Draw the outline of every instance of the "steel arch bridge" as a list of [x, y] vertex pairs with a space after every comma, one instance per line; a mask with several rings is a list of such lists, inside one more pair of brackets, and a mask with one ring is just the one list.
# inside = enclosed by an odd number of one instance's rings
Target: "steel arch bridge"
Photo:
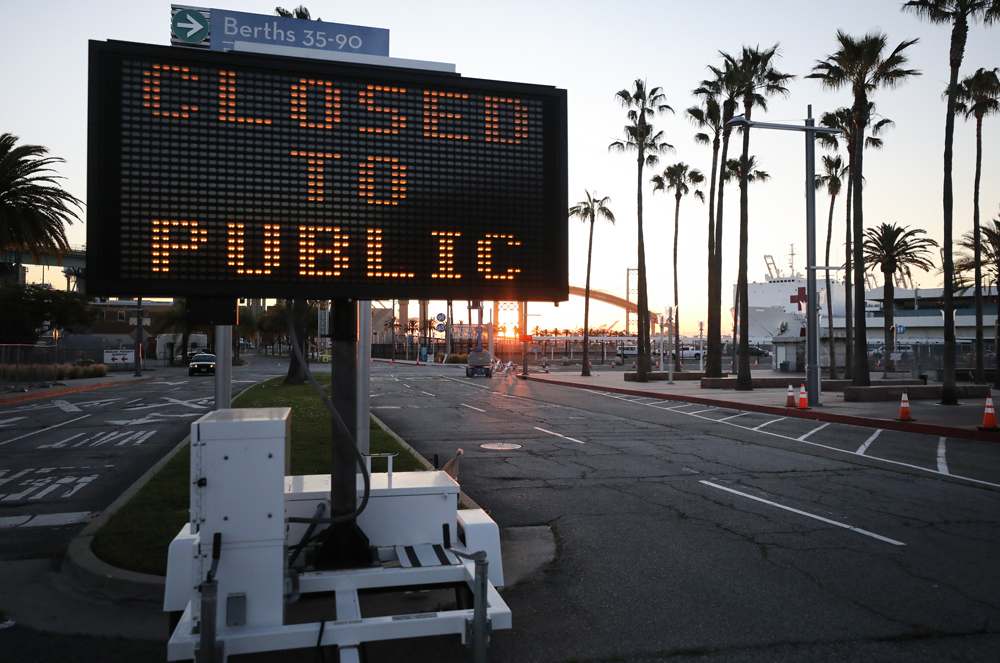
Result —
[[[626, 299], [611, 293], [591, 288], [590, 293], [591, 299], [612, 305], [624, 309], [627, 315], [632, 314], [638, 316], [638, 308], [637, 303]], [[571, 285], [569, 287], [569, 294], [581, 297], [585, 297], [586, 293], [585, 288]], [[655, 327], [659, 320], [660, 313], [650, 309], [649, 312], [651, 327]]]

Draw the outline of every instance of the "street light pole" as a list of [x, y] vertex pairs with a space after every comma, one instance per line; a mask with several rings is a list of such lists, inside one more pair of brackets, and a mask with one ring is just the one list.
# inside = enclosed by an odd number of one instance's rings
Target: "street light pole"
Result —
[[839, 129], [816, 127], [812, 114], [812, 106], [808, 105], [805, 125], [789, 125], [748, 121], [742, 116], [735, 117], [727, 124], [732, 126], [805, 132], [805, 143], [807, 254], [807, 323], [806, 378], [807, 400], [810, 406], [820, 406], [819, 327], [819, 304], [816, 288], [816, 272], [827, 267], [816, 267], [815, 206], [815, 135], [819, 133], [832, 135], [842, 133]]
[[820, 405], [821, 380], [819, 360], [819, 322], [818, 318], [819, 304], [816, 287], [816, 212], [815, 189], [815, 130], [809, 130], [815, 126], [811, 103], [807, 108], [807, 118], [805, 122], [805, 147], [807, 239], [807, 338], [806, 371], [807, 401], [810, 406]]

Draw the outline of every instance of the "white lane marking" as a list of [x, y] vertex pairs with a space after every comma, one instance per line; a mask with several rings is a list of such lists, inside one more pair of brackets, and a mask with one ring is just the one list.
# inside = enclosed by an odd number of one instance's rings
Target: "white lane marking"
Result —
[[0, 470], [0, 485], [4, 484], [27, 474], [34, 470], [31, 469], [26, 469], [8, 477], [4, 478], [4, 475], [10, 470]]
[[182, 418], [186, 417], [199, 416], [199, 412], [193, 412], [189, 413], [173, 414], [154, 413], [150, 413], [136, 419], [128, 420], [110, 420], [105, 423], [122, 426], [137, 425], [141, 425], [153, 423], [161, 423], [170, 418]]
[[[807, 445], [818, 447], [838, 453], [856, 455], [855, 452], [807, 440], [798, 440], [797, 438], [768, 431], [759, 430], [765, 426], [786, 419], [783, 417], [752, 428], [740, 425], [736, 423], [717, 420], [708, 417], [698, 416], [699, 419], [749, 431], [757, 431], [762, 434], [790, 441], [797, 441]], [[951, 477], [976, 484], [1000, 488], [1000, 483], [991, 482], [960, 475], [948, 474], [929, 468], [894, 460], [866, 455], [864, 458], [925, 472]], [[689, 414], [684, 411], [679, 414]]]
[[802, 435], [796, 439], [799, 441], [805, 441], [808, 437], [817, 432], [827, 427], [832, 424], [828, 423], [823, 424], [816, 428]]
[[183, 400], [166, 397], [160, 397], [171, 403], [184, 406], [189, 408], [194, 409], [202, 410], [207, 409], [207, 406], [198, 404], [193, 401], [202, 399], [193, 399], [190, 401]]
[[667, 409], [673, 411], [679, 410], [679, 409], [693, 405], [694, 404], [688, 403], [686, 403], [681, 405], [665, 408], [662, 409]]
[[758, 431], [768, 425], [782, 421], [786, 419], [786, 417], [780, 417], [780, 418], [768, 421], [750, 429], [751, 430]]
[[45, 428], [29, 432], [14, 438], [0, 442], [0, 447], [11, 442], [19, 440], [35, 434], [44, 432], [81, 420], [92, 415], [87, 414], [80, 417]]
[[65, 412], [70, 413], [75, 412], [79, 412], [82, 410], [75, 405], [64, 400], [54, 400], [53, 403], [56, 407]]
[[0, 421], [0, 428], [12, 425], [15, 422], [19, 420], [25, 419], [27, 417], [15, 417], [1, 420]]
[[22, 515], [20, 516], [0, 517], [0, 529], [16, 527], [29, 521], [32, 517], [31, 515]]
[[159, 384], [161, 384], [169, 386], [182, 385], [187, 383], [189, 381], [185, 380], [184, 381], [174, 382], [164, 382]]
[[490, 389], [490, 386], [486, 385], [478, 384], [470, 382], [455, 378], [445, 376], [441, 376], [439, 379], [447, 380], [455, 382], [463, 386], [476, 388], [481, 389]]
[[411, 385], [403, 383], [403, 386], [407, 388], [412, 388]]
[[752, 413], [749, 412], [745, 412], [741, 413], [720, 419], [717, 421], [728, 421], [728, 420], [744, 416], [745, 416]]
[[90, 515], [90, 512], [73, 512], [69, 513], [62, 513], [38, 515], [22, 525], [24, 527], [61, 526], [75, 524], [80, 522]]
[[130, 405], [130, 404], [138, 402], [142, 400], [141, 396], [140, 398], [134, 399], [125, 403], [125, 405]]
[[937, 449], [937, 464], [938, 472], [948, 475], [949, 473], [946, 460], [946, 437], [940, 437]]
[[905, 546], [905, 543], [882, 536], [869, 531], [842, 523], [768, 500], [723, 486], [704, 480], [700, 480], [699, 483], [715, 488], [795, 513], [862, 534], [897, 546]]
[[35, 500], [42, 499], [44, 496], [62, 486], [76, 482], [78, 478], [71, 476], [61, 478], [53, 483], [50, 484], [45, 488], [32, 496], [28, 499]]
[[65, 447], [67, 443], [81, 436], [86, 435], [85, 431], [71, 436], [59, 442], [51, 444], [44, 445], [40, 445], [37, 449], [56, 448], [60, 448]]
[[382, 406], [379, 405], [375, 406], [371, 406], [370, 409], [401, 409], [401, 406]]
[[858, 455], [864, 455], [869, 446], [873, 443], [878, 436], [879, 436], [883, 429], [877, 429], [857, 450], [855, 453]]
[[719, 408], [712, 407], [707, 409], [693, 412], [689, 412], [685, 414], [696, 415], [701, 414], [703, 413], [712, 411], [717, 409]]
[[545, 433], [565, 439], [575, 442], [579, 444], [585, 444], [585, 442], [563, 435], [559, 433], [547, 430], [536, 426], [535, 429]]
[[474, 410], [485, 413], [485, 410], [478, 408], [472, 406], [464, 403], [461, 403], [461, 405]]
[[432, 397], [436, 397], [436, 395], [425, 391], [421, 391], [421, 393]]

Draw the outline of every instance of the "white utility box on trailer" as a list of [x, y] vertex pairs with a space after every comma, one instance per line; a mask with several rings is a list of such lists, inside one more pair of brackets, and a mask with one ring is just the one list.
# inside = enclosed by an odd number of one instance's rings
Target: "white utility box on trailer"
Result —
[[[323, 645], [339, 645], [342, 663], [358, 660], [358, 646], [368, 641], [457, 633], [465, 643], [472, 635], [475, 610], [460, 608], [429, 613], [366, 617], [361, 610], [358, 591], [452, 586], [480, 592], [476, 598], [487, 626], [479, 631], [511, 628], [511, 612], [495, 589], [504, 584], [498, 526], [482, 509], [457, 510], [459, 486], [448, 474], [438, 471], [371, 474], [368, 507], [357, 517], [357, 525], [368, 538], [374, 561], [370, 567], [341, 570], [313, 570], [300, 553], [310, 524], [288, 522], [288, 518], [314, 518], [320, 504], [329, 512], [330, 475], [287, 476], [290, 411], [286, 408], [222, 410], [209, 413], [191, 425], [191, 520], [170, 544], [164, 610], [179, 617], [168, 644], [168, 660], [190, 660], [199, 654], [206, 625], [213, 634], [219, 661], [230, 655]], [[286, 607], [301, 596], [331, 592], [335, 595], [318, 622], [286, 624]], [[215, 619], [206, 623], [202, 604], [215, 606]], [[208, 581], [215, 583], [212, 600], [205, 601]], [[475, 556], [485, 571], [477, 584]], [[363, 477], [358, 476], [359, 503], [364, 490]], [[297, 549], [294, 565], [289, 566], [289, 550]], [[213, 541], [220, 541], [216, 559]]]

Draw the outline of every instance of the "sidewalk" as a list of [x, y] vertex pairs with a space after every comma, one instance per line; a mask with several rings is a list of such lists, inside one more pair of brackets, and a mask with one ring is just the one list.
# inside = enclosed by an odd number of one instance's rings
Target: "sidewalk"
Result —
[[42, 386], [36, 385], [14, 391], [6, 391], [0, 392], [0, 405], [9, 404], [89, 390], [119, 384], [126, 384], [151, 381], [156, 378], [145, 371], [143, 377], [136, 377], [133, 371], [109, 372], [105, 377], [86, 378], [71, 380], [59, 381], [51, 386]]
[[[821, 406], [804, 410], [786, 407], [787, 388], [759, 388], [752, 391], [736, 391], [732, 389], [703, 389], [699, 380], [675, 380], [674, 385], [665, 381], [625, 382], [624, 374], [629, 371], [617, 369], [594, 371], [591, 377], [581, 377], [578, 367], [574, 372], [530, 373], [527, 379], [552, 384], [644, 397], [766, 413], [787, 417], [795, 417], [929, 435], [1000, 442], [1000, 432], [980, 431], [985, 409], [985, 399], [966, 399], [958, 406], [943, 406], [934, 401], [910, 401], [913, 421], [898, 421], [900, 406], [899, 402], [845, 402], [842, 393], [827, 392], [820, 395]], [[800, 376], [789, 376], [789, 384], [793, 387], [797, 402], [800, 385], [805, 379]], [[773, 376], [772, 371], [766, 371], [767, 376]]]

